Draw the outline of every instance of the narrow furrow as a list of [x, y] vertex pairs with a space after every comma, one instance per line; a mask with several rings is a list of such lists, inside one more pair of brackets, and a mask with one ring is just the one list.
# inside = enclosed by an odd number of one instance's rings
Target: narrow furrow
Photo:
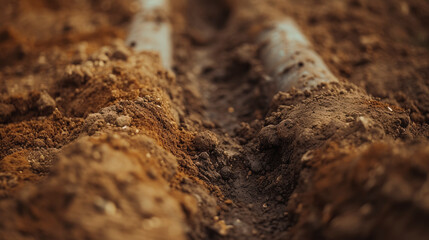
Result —
[[[193, 78], [203, 104], [202, 117], [206, 122], [213, 123], [216, 127], [212, 131], [221, 142], [219, 147], [223, 152], [223, 156], [218, 158], [213, 157], [216, 172], [223, 178], [219, 181], [209, 182], [220, 187], [225, 198], [219, 200], [219, 205], [224, 207], [217, 218], [225, 222], [226, 228], [213, 235], [213, 239], [264, 239], [271, 238], [286, 230], [288, 225], [285, 200], [276, 194], [267, 194], [263, 186], [268, 184], [261, 181], [261, 175], [253, 174], [248, 162], [263, 162], [266, 155], [262, 154], [255, 156], [255, 151], [248, 146], [249, 140], [244, 140], [237, 131], [250, 124], [257, 124], [267, 112], [268, 100], [268, 92], [264, 92], [267, 82], [262, 65], [257, 58], [257, 45], [244, 37], [232, 39], [231, 30], [227, 25], [231, 20], [229, 7], [221, 1], [199, 1], [190, 1], [187, 14], [190, 25], [187, 27], [192, 43], [184, 49], [177, 48], [175, 52], [187, 51], [188, 61], [179, 73], [179, 80], [181, 72], [185, 78]], [[210, 10], [215, 12], [215, 16], [208, 18]], [[205, 172], [203, 167], [198, 171]], [[258, 170], [258, 166], [254, 166], [254, 170]]]

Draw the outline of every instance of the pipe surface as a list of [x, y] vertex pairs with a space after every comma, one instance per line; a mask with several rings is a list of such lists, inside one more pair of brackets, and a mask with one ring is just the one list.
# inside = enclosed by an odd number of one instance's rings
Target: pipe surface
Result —
[[321, 83], [336, 82], [339, 81], [330, 71], [322, 59], [313, 49], [311, 44], [301, 32], [295, 22], [291, 19], [285, 19], [274, 24], [272, 28], [264, 31], [260, 34], [259, 41], [262, 45], [261, 54], [261, 59], [267, 71], [274, 79], [277, 91], [286, 91], [293, 88], [304, 90], [310, 89]]
[[170, 69], [172, 65], [172, 47], [171, 26], [167, 18], [168, 14], [169, 4], [169, 0], [140, 0], [141, 8], [140, 12], [136, 14], [131, 25], [130, 32], [126, 42], [130, 46], [136, 51], [154, 51], [159, 53], [162, 63], [165, 68]]

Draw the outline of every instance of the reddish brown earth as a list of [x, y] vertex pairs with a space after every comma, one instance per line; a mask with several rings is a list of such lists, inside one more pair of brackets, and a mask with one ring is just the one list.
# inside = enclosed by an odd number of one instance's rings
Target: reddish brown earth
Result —
[[[325, 1], [311, 0], [224, 0], [171, 0], [175, 65], [172, 70], [163, 69], [156, 52], [135, 53], [123, 43], [132, 17], [138, 9], [135, 1], [98, 1], [0, 0], [0, 26], [0, 239], [428, 239], [429, 217], [429, 31], [426, 25], [429, 20], [429, 2], [421, 0], [398, 1], [344, 0]], [[340, 82], [321, 85], [310, 91], [273, 92], [270, 80], [259, 59], [259, 46], [255, 40], [258, 33], [285, 16], [293, 17]]]

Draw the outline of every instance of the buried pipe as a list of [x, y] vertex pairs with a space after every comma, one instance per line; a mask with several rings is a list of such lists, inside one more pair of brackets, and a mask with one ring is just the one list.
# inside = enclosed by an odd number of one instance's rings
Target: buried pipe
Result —
[[163, 66], [168, 69], [172, 67], [172, 49], [171, 30], [171, 26], [167, 18], [168, 17], [169, 1], [167, 0], [139, 0], [142, 9], [136, 14], [131, 25], [129, 35], [126, 41], [127, 45], [131, 47], [136, 51], [153, 51], [159, 53], [161, 60]]
[[265, 68], [274, 80], [276, 91], [286, 91], [292, 88], [303, 90], [311, 89], [321, 83], [338, 82], [337, 78], [332, 74], [322, 59], [313, 49], [310, 43], [299, 29], [295, 22], [292, 19], [288, 18], [277, 22], [270, 28], [261, 33], [258, 40], [262, 44], [261, 53], [261, 59]]

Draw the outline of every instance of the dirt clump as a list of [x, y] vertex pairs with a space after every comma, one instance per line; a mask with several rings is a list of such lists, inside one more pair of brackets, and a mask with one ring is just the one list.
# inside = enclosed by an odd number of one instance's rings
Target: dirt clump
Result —
[[[309, 188], [299, 192], [291, 197], [289, 208], [295, 217], [300, 215], [299, 221], [293, 231], [293, 239], [305, 239], [322, 237], [328, 239], [345, 239], [380, 238], [401, 239], [405, 237], [415, 239], [425, 239], [428, 234], [425, 227], [427, 202], [425, 195], [428, 189], [426, 177], [428, 171], [427, 167], [428, 153], [427, 146], [416, 144], [409, 145], [397, 144], [389, 144], [377, 142], [358, 149], [353, 148], [348, 149], [348, 153], [333, 142], [313, 153], [312, 158], [304, 164], [315, 173], [304, 186]], [[393, 230], [392, 223], [396, 226]]]
[[197, 134], [194, 139], [194, 143], [196, 148], [202, 151], [209, 151], [215, 149], [219, 142], [216, 136], [212, 133], [208, 131], [206, 132], [202, 132]]
[[[0, 206], [4, 215], [10, 220], [2, 223], [2, 229], [0, 235], [6, 238], [25, 239], [25, 232], [37, 238], [60, 238], [64, 239], [87, 238], [99, 238], [114, 239], [125, 236], [131, 239], [138, 239], [142, 236], [164, 236], [163, 240], [173, 238], [184, 239], [183, 224], [184, 214], [179, 200], [181, 194], [174, 195], [174, 191], [166, 186], [165, 181], [169, 181], [175, 174], [177, 163], [173, 156], [156, 145], [152, 139], [141, 136], [128, 138], [117, 135], [103, 136], [82, 139], [64, 148], [59, 155], [59, 159], [49, 178], [37, 188], [27, 188], [18, 195], [16, 200], [3, 201]], [[19, 211], [23, 214], [15, 215], [15, 211]], [[40, 219], [35, 223], [34, 218]], [[55, 198], [55, 205], [51, 202]], [[52, 231], [54, 225], [56, 230]], [[196, 204], [190, 199], [191, 203]]]

